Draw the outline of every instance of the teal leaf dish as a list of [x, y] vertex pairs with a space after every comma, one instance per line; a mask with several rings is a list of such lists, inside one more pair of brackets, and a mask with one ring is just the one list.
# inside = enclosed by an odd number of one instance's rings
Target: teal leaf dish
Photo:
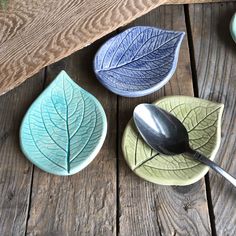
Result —
[[41, 169], [52, 174], [59, 175], [71, 175], [76, 173], [86, 167], [95, 157], [101, 148], [105, 139], [107, 128], [107, 122], [105, 113], [101, 105], [95, 97], [80, 87], [69, 77], [65, 71], [62, 71], [56, 78], [34, 102], [30, 107], [23, 119], [20, 130], [20, 142], [21, 148], [25, 156], [34, 164]]
[[94, 69], [97, 79], [109, 90], [119, 95], [129, 97], [137, 97], [146, 95], [154, 92], [162, 87], [170, 80], [176, 69], [180, 46], [184, 36], [184, 32], [169, 31], [151, 27], [138, 26], [130, 28], [107, 41], [99, 50], [95, 56], [94, 63]]
[[236, 13], [235, 13], [232, 18], [231, 21], [230, 25], [230, 29], [231, 35], [234, 41], [236, 42]]

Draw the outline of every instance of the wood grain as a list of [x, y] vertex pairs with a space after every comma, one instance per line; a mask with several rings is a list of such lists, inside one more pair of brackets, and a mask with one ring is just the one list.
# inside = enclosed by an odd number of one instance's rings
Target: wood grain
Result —
[[43, 71], [36, 75], [22, 86], [18, 87], [16, 90], [5, 95], [0, 98], [0, 122], [1, 126], [0, 137], [0, 235], [17, 235], [21, 236], [25, 235], [25, 230], [28, 213], [28, 207], [29, 207], [31, 183], [32, 171], [32, 165], [26, 159], [21, 152], [19, 147], [18, 132], [21, 121], [29, 105], [39, 93], [43, 85]]
[[[47, 65], [57, 61], [88, 45], [112, 31], [125, 24], [146, 13], [160, 5], [165, 3], [174, 4], [179, 3], [196, 2], [197, 0], [106, 0], [99, 1], [81, 0], [62, 0], [52, 1], [24, 0], [20, 1], [16, 0], [9, 0], [7, 9], [0, 9], [0, 94], [5, 93], [15, 87]], [[199, 0], [201, 2], [214, 1], [212, 0]]]
[[51, 81], [64, 68], [75, 81], [85, 89], [97, 97], [102, 104], [107, 115], [109, 127], [107, 137], [102, 149], [92, 163], [79, 173], [72, 176], [66, 177], [53, 176], [35, 168], [33, 182], [32, 197], [27, 232], [30, 235], [55, 235], [59, 236], [84, 235], [110, 235], [116, 235], [116, 138], [116, 102], [117, 100], [116, 95], [110, 93], [98, 83], [92, 71], [92, 61], [98, 45], [94, 45], [85, 49], [60, 62], [50, 66], [47, 70], [47, 82]]
[[[125, 163], [120, 150], [119, 163], [119, 187], [120, 191], [119, 198], [119, 209], [120, 213], [119, 218], [119, 229], [120, 235], [176, 235], [210, 235], [211, 231], [206, 196], [204, 179], [192, 185], [184, 187], [167, 187], [153, 184], [145, 181], [136, 176], [131, 171]], [[121, 141], [124, 128], [131, 117], [135, 105], [144, 102], [151, 102], [161, 97], [168, 95], [177, 95], [179, 94], [193, 96], [193, 87], [191, 73], [189, 53], [187, 38], [186, 36], [181, 47], [178, 66], [175, 74], [168, 84], [158, 92], [145, 97], [133, 99], [119, 97], [119, 136]], [[166, 7], [162, 6], [136, 21], [131, 25], [149, 25], [182, 31], [186, 31], [184, 11], [183, 6], [171, 6]]]
[[[187, 187], [167, 187], [155, 185], [147, 182], [134, 175], [125, 163], [119, 148], [118, 162], [120, 166], [116, 167], [117, 145], [117, 134], [119, 138], [119, 147], [124, 128], [131, 116], [134, 106], [142, 102], [151, 102], [160, 97], [173, 94], [193, 95], [188, 43], [186, 36], [180, 51], [180, 56], [177, 70], [171, 81], [160, 91], [149, 96], [133, 99], [119, 97], [117, 105], [117, 96], [110, 93], [97, 82], [92, 71], [92, 60], [95, 52], [103, 40], [94, 44], [51, 66], [46, 70], [47, 84], [51, 81], [61, 69], [65, 69], [81, 86], [97, 96], [105, 108], [108, 119], [108, 135], [101, 151], [95, 160], [79, 174], [69, 177], [58, 177], [47, 174], [32, 166], [23, 156], [19, 150], [18, 135], [19, 126], [23, 116], [31, 102], [36, 98], [43, 88], [44, 75], [43, 71], [15, 90], [5, 95], [0, 98], [0, 201], [0, 235], [64, 235], [131, 235], [211, 235], [204, 180]], [[236, 113], [235, 109], [236, 101], [236, 47], [229, 35], [228, 28], [229, 18], [236, 9], [236, 3], [220, 4], [196, 5], [190, 7], [190, 20], [192, 28], [199, 92], [200, 96], [208, 99], [225, 103], [225, 110], [222, 129], [223, 137], [222, 144], [216, 160], [220, 164], [227, 170], [236, 176], [236, 167], [233, 161], [236, 155]], [[217, 235], [232, 236], [236, 235], [235, 191], [224, 179], [210, 171], [211, 194], [214, 210]], [[151, 25], [171, 29], [186, 31], [184, 20], [183, 6], [165, 6], [155, 10], [136, 21], [131, 25]], [[50, 6], [51, 2], [41, 1], [32, 1], [32, 6], [29, 10], [35, 15], [43, 13], [36, 11], [37, 7]], [[24, 22], [19, 20], [18, 28], [24, 30]], [[22, 12], [22, 1], [17, 4], [18, 12]], [[118, 210], [116, 204], [117, 198], [119, 201]], [[9, 35], [14, 33], [13, 27]], [[119, 173], [117, 184], [117, 169]], [[32, 192], [29, 191], [32, 183]], [[29, 9], [23, 4], [23, 8]], [[2, 52], [0, 46], [0, 58]], [[17, 24], [14, 20], [12, 25]]]
[[[197, 69], [197, 78], [199, 90], [199, 96], [214, 101], [224, 103], [225, 105], [222, 124], [222, 140], [220, 149], [215, 160], [219, 164], [233, 175], [236, 176], [236, 164], [235, 160], [236, 154], [236, 65], [236, 46], [231, 38], [228, 27], [231, 17], [236, 10], [236, 3], [212, 4], [190, 6], [190, 18], [193, 36], [195, 58]], [[216, 227], [217, 236], [232, 236], [236, 235], [236, 212], [235, 205], [236, 193], [235, 188], [220, 176], [212, 171], [210, 171], [210, 180], [211, 194]]]

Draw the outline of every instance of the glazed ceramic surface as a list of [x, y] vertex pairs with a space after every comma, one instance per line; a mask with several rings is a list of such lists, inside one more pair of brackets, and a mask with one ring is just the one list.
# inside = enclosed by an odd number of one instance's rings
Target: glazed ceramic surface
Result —
[[[189, 185], [201, 179], [206, 174], [209, 169], [210, 168], [184, 155], [178, 155], [168, 156], [159, 154], [148, 146], [138, 133], [133, 121], [133, 119], [131, 119], [126, 128], [123, 136], [122, 145], [123, 155], [129, 166], [137, 175], [151, 182], [163, 185]], [[220, 143], [221, 123], [221, 118], [223, 110], [223, 104], [219, 104], [197, 98], [181, 96], [170, 96], [153, 103], [170, 112], [178, 118], [185, 126], [188, 132], [190, 141], [190, 145], [193, 149], [197, 150], [206, 156], [213, 160], [219, 148]]]
[[107, 88], [113, 92], [122, 96], [133, 97], [143, 96], [151, 93], [159, 89], [167, 83], [175, 71], [177, 64], [179, 51], [182, 40], [184, 36], [184, 32], [178, 32], [162, 30], [157, 28], [151, 27], [138, 26], [129, 29], [110, 39], [100, 48], [95, 57], [94, 62], [94, 70], [99, 81]]
[[106, 135], [107, 127], [107, 123], [105, 113], [101, 105], [96, 98], [81, 88], [63, 71], [57, 77], [33, 103], [27, 112], [23, 120], [20, 130], [20, 142], [22, 150], [26, 157], [38, 167], [47, 172], [58, 175], [69, 175], [74, 174], [88, 165], [95, 158], [103, 143]]
[[235, 13], [232, 18], [231, 21], [230, 26], [230, 30], [232, 37], [236, 43], [236, 13]]

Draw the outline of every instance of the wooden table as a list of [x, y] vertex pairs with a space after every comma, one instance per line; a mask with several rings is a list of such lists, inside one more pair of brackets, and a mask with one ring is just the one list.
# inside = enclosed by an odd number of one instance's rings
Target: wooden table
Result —
[[[188, 32], [181, 47], [178, 66], [175, 74], [170, 82], [161, 90], [151, 95], [140, 98], [123, 98], [109, 92], [97, 82], [92, 70], [92, 62], [94, 55], [98, 48], [106, 39], [104, 38], [84, 49], [46, 68], [14, 90], [0, 97], [0, 235], [41, 235], [51, 236], [96, 235], [100, 236], [113, 235], [131, 236], [182, 235], [197, 235], [202, 236], [209, 235], [236, 236], [236, 190], [227, 182], [212, 171], [200, 181], [187, 187], [167, 187], [152, 184], [141, 179], [132, 173], [125, 163], [121, 151], [120, 144], [124, 128], [131, 116], [135, 105], [142, 102], [151, 102], [160, 97], [173, 94], [180, 94], [199, 97], [225, 104], [222, 133], [222, 143], [216, 158], [216, 162], [236, 177], [236, 118], [236, 46], [231, 39], [228, 28], [230, 18], [236, 10], [236, 2], [223, 3], [169, 6], [163, 6], [140, 18], [129, 25], [149, 25]], [[43, 89], [62, 69], [66, 70], [73, 79], [80, 85], [96, 96], [104, 106], [108, 120], [108, 134], [102, 149], [94, 161], [86, 168], [78, 174], [68, 177], [59, 177], [48, 174], [40, 170], [27, 161], [20, 151], [18, 135], [20, 122], [27, 109], [34, 99], [41, 93]], [[124, 29], [119, 29], [106, 37], [107, 38]]]

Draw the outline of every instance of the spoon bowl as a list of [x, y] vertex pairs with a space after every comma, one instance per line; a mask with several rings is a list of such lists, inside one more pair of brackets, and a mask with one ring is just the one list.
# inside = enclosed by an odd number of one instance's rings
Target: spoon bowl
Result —
[[154, 149], [163, 154], [168, 155], [172, 155], [184, 153], [188, 149], [189, 145], [189, 140], [188, 133], [186, 129], [180, 121], [174, 116], [162, 109], [154, 105], [150, 104], [139, 104], [134, 110], [133, 115], [135, 124], [139, 131], [142, 137], [145, 141], [147, 143]]

